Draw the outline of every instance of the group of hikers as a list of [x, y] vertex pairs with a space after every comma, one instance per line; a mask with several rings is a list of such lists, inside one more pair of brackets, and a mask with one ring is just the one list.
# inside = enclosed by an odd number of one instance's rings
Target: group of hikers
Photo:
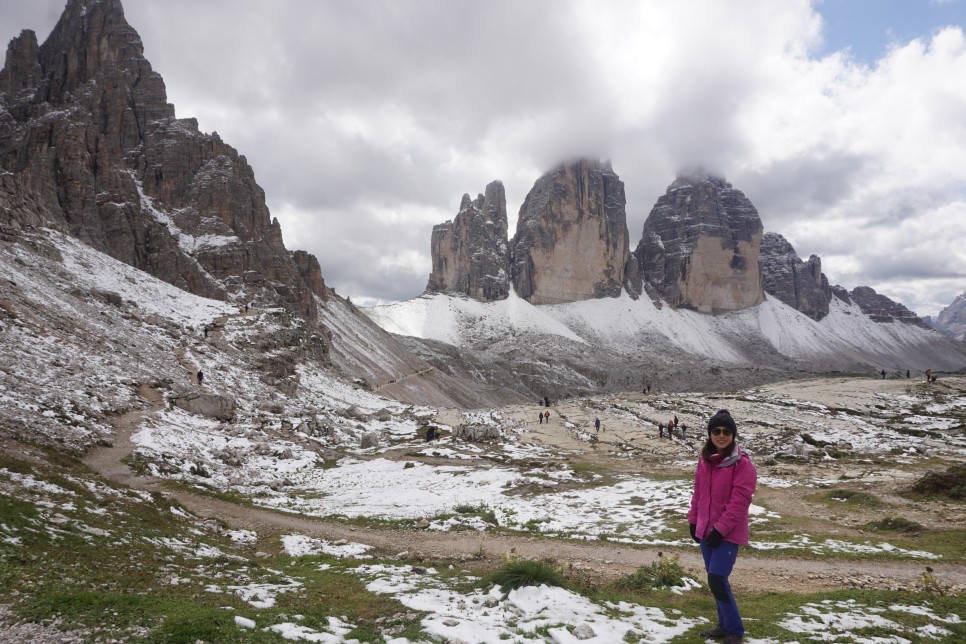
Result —
[[[927, 369], [925, 373], [926, 383], [935, 383], [939, 377], [933, 373], [931, 369]], [[887, 373], [885, 369], [882, 369], [880, 372], [881, 377], [883, 380], [887, 378]], [[911, 371], [907, 369], [905, 373], [905, 378], [907, 379], [911, 378]], [[899, 372], [899, 376], [901, 379], [901, 372]]]
[[680, 425], [677, 415], [670, 419], [666, 425], [663, 423], [658, 422], [659, 438], [664, 438], [665, 429], [667, 432], [667, 438], [672, 440], [674, 430], [679, 429], [680, 437], [683, 441], [686, 437], [687, 425]]

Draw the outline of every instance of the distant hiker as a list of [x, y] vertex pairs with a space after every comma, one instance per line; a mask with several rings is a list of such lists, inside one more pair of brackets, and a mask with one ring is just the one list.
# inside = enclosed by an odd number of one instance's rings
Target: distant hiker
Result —
[[749, 509], [757, 480], [756, 470], [750, 459], [737, 445], [737, 425], [727, 410], [719, 410], [710, 420], [707, 427], [708, 439], [701, 452], [695, 473], [694, 487], [687, 518], [691, 538], [699, 543], [707, 575], [708, 583], [717, 605], [717, 626], [699, 634], [703, 638], [724, 638], [724, 642], [740, 642], [745, 631], [728, 579], [737, 558], [739, 547], [749, 545]]
[[596, 418], [595, 419], [594, 427], [595, 425], [595, 431], [599, 432], [601, 427], [601, 422], [599, 418], [600, 417]]
[[197, 381], [199, 386], [200, 386], [204, 383], [203, 382], [204, 375], [202, 370], [197, 371]]
[[436, 427], [432, 425], [428, 426], [426, 431], [425, 440], [428, 442], [436, 438]]
[[550, 402], [548, 397], [544, 397], [545, 407], [550, 407]]
[[926, 378], [926, 382], [928, 383], [932, 381], [932, 373], [931, 369], [927, 369], [925, 373]]
[[680, 436], [680, 437], [683, 442], [686, 438], [686, 435], [687, 425], [681, 425]]
[[659, 433], [659, 438], [663, 438], [664, 432], [664, 424], [660, 422], [658, 423]]
[[207, 325], [205, 325], [203, 329], [203, 333], [205, 338], [209, 337], [208, 336], [208, 330], [209, 330]]
[[911, 376], [910, 374], [910, 370], [907, 369], [906, 373], [906, 377], [908, 380]]
[[548, 424], [549, 422], [550, 412], [548, 411], [547, 410], [544, 414], [545, 419]]
[[679, 421], [677, 416], [675, 415], [673, 418], [675, 427], [679, 424]]
[[540, 424], [543, 424], [544, 418], [544, 416], [542, 412], [541, 411], [538, 415]]
[[886, 371], [883, 369], [881, 372], [882, 379], [885, 379], [886, 375]]

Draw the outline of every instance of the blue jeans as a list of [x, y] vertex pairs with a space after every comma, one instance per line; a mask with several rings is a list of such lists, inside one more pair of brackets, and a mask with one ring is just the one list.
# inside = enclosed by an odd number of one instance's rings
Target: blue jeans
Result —
[[703, 539], [700, 545], [708, 578], [708, 582], [716, 601], [718, 616], [718, 622], [726, 632], [743, 636], [745, 631], [728, 579], [736, 560], [739, 548], [737, 544], [724, 541], [716, 548], [709, 548]]

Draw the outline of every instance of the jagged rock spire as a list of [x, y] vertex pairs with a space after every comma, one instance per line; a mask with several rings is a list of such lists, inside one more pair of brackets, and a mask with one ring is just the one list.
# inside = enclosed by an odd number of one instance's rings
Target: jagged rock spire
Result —
[[431, 239], [432, 271], [426, 289], [428, 293], [440, 292], [462, 294], [481, 301], [505, 299], [509, 293], [510, 267], [507, 234], [508, 229], [505, 191], [502, 182], [492, 181], [474, 201], [464, 193], [459, 212], [454, 220], [434, 226]]
[[134, 28], [127, 23], [120, 0], [71, 0], [47, 40], [38, 47], [34, 32], [26, 31], [11, 41], [0, 77], [0, 165], [8, 173], [0, 184], [0, 227], [15, 231], [30, 226], [48, 226], [72, 234], [93, 247], [186, 290], [205, 296], [280, 305], [313, 319], [317, 316], [315, 297], [327, 298], [318, 262], [313, 256], [291, 256], [284, 246], [279, 225], [269, 214], [264, 194], [244, 156], [213, 134], [199, 132], [196, 119], [176, 119], [174, 107], [167, 102], [164, 82], [143, 56], [142, 41]]
[[760, 253], [758, 262], [762, 273], [762, 284], [765, 292], [815, 320], [820, 320], [828, 314], [831, 295], [830, 285], [821, 268], [821, 259], [815, 255], [810, 256], [807, 262], [801, 260], [790, 243], [781, 234], [768, 232], [762, 236]]

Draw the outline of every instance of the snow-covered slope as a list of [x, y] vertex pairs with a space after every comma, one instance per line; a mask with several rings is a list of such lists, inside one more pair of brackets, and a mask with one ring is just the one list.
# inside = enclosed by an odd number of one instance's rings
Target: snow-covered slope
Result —
[[[508, 344], [540, 346], [549, 363], [566, 359], [564, 354], [576, 352], [588, 355], [644, 365], [635, 380], [645, 386], [656, 364], [672, 363], [688, 370], [697, 366], [742, 367], [820, 371], [849, 370], [901, 372], [908, 370], [958, 370], [966, 366], [966, 352], [935, 333], [912, 325], [874, 322], [856, 306], [833, 299], [829, 315], [817, 322], [771, 297], [757, 307], [716, 316], [656, 305], [648, 298], [633, 299], [626, 295], [559, 305], [534, 306], [512, 294], [507, 300], [489, 303], [445, 295], [423, 296], [410, 301], [367, 309], [366, 313], [386, 330], [397, 334], [454, 345], [460, 349], [484, 354], [508, 350]], [[607, 372], [621, 368], [601, 365]]]
[[[71, 237], [48, 231], [16, 243], [0, 242], [0, 398], [0, 440], [9, 438], [81, 452], [96, 443], [111, 440], [115, 415], [145, 406], [145, 387], [167, 400], [199, 394], [232, 402], [235, 427], [241, 427], [252, 450], [265, 441], [276, 445], [311, 436], [323, 441], [358, 443], [360, 435], [359, 419], [378, 412], [387, 420], [378, 426], [402, 423], [414, 431], [415, 421], [398, 417], [405, 406], [356, 387], [330, 365], [314, 336], [317, 329], [282, 309], [256, 309], [243, 314], [236, 305], [192, 295], [93, 249]], [[184, 423], [188, 434], [219, 422], [209, 419]], [[175, 425], [186, 413], [171, 406], [164, 412]], [[207, 434], [198, 438], [209, 452], [217, 447]], [[196, 384], [197, 369], [204, 370], [204, 388]], [[351, 418], [344, 410], [355, 407]]]

